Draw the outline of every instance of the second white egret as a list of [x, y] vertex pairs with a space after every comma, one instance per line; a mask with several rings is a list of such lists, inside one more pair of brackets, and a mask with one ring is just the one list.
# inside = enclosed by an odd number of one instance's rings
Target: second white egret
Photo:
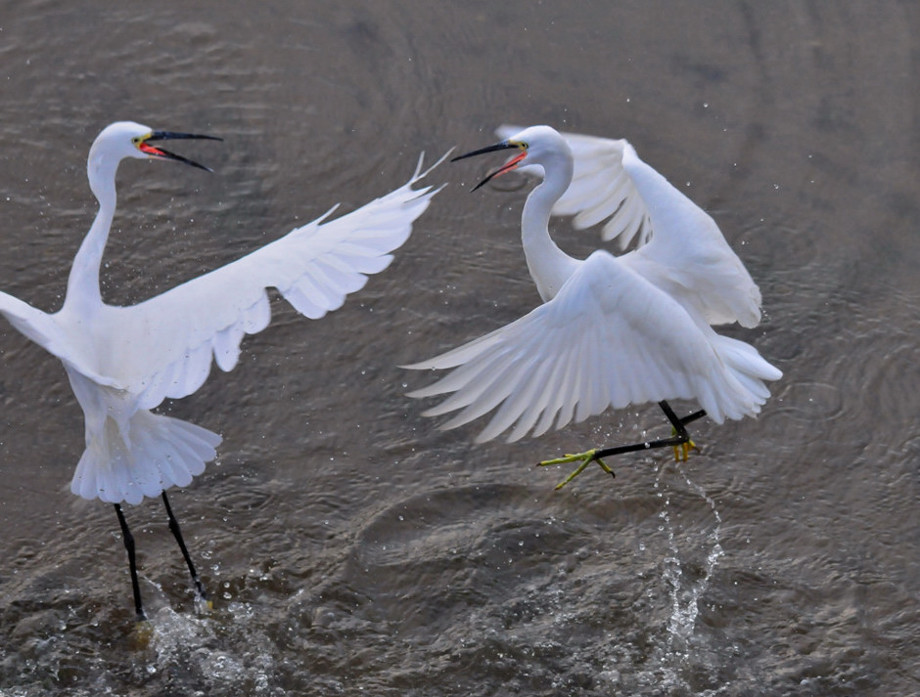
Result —
[[[435, 358], [406, 367], [414, 369], [454, 369], [432, 385], [409, 393], [417, 399], [450, 393], [446, 400], [423, 413], [430, 417], [461, 410], [441, 428], [459, 427], [498, 408], [476, 441], [489, 441], [510, 428], [509, 442], [585, 419], [609, 409], [657, 401], [673, 427], [673, 437], [610, 448], [596, 448], [539, 463], [580, 462], [560, 488], [593, 462], [613, 474], [601, 458], [619, 453], [671, 446], [685, 459], [692, 444], [685, 424], [707, 414], [716, 422], [756, 415], [770, 394], [764, 382], [783, 375], [747, 343], [717, 334], [710, 326], [737, 322], [746, 327], [757, 326], [761, 317], [761, 294], [737, 255], [731, 250], [713, 219], [640, 158], [628, 141], [560, 133], [548, 126], [533, 126], [516, 133], [494, 145], [459, 156], [455, 160], [510, 149], [515, 155], [476, 186], [517, 168], [544, 178], [527, 197], [522, 214], [522, 241], [527, 264], [544, 304], [516, 321]], [[635, 237], [635, 248], [618, 256], [599, 249], [582, 261], [560, 250], [549, 234], [549, 219], [553, 215], [573, 215], [577, 228], [607, 220], [604, 238], [619, 238], [624, 247]], [[666, 401], [670, 399], [694, 399], [704, 409], [679, 419]]]

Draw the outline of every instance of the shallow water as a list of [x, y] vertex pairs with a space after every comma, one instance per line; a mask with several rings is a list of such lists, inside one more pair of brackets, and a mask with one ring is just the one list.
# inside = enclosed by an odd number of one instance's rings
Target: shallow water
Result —
[[[4, 324], [0, 337], [0, 695], [355, 695], [910, 695], [920, 692], [920, 555], [918, 389], [920, 172], [916, 37], [920, 10], [908, 3], [398, 3], [159, 3], [93, 11], [56, 0], [26, 0], [0, 14], [0, 208], [3, 214], [2, 289], [48, 310], [59, 308], [71, 259], [95, 211], [83, 174], [88, 145], [105, 123], [130, 117], [158, 128], [214, 133], [226, 140], [182, 149], [217, 173], [134, 162], [120, 171], [120, 208], [107, 254], [103, 295], [112, 302], [134, 302], [238, 256], [340, 202], [349, 210], [405, 181], [422, 149], [431, 156], [490, 144], [497, 124], [545, 122], [571, 131], [629, 138], [641, 155], [712, 213], [762, 289], [766, 319], [756, 331], [733, 330], [786, 372], [759, 419], [717, 426], [704, 420], [692, 433], [704, 451], [678, 467], [662, 453], [620, 459], [613, 482], [594, 467], [559, 493], [552, 488], [567, 470], [534, 471], [533, 461], [576, 448], [623, 442], [667, 429], [653, 406], [623, 410], [534, 440], [474, 446], [475, 427], [441, 433], [403, 393], [425, 381], [396, 367], [459, 344], [524, 314], [538, 302], [519, 247], [519, 214], [526, 190], [514, 185], [467, 193], [489, 162], [441, 166], [430, 181], [449, 182], [390, 267], [336, 313], [312, 323], [275, 300], [272, 328], [246, 340], [240, 366], [164, 409], [224, 434], [219, 461], [171, 499], [216, 607], [201, 616], [158, 501], [129, 508], [153, 634], [145, 647], [137, 642], [124, 552], [111, 506], [73, 498], [68, 483], [82, 448], [82, 418], [60, 365]], [[597, 239], [559, 225], [558, 239], [571, 252], [589, 252]]]

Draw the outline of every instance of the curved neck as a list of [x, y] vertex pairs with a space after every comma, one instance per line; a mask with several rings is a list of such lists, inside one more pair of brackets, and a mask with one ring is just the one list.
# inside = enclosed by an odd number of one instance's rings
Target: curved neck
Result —
[[116, 207], [116, 197], [115, 176], [119, 162], [99, 156], [91, 150], [87, 170], [90, 186], [99, 203], [99, 209], [92, 225], [75, 256], [71, 270], [64, 304], [65, 308], [75, 306], [98, 305], [102, 303], [99, 281], [101, 262]]
[[561, 157], [544, 168], [545, 172], [544, 181], [532, 191], [525, 203], [522, 215], [522, 241], [528, 268], [534, 280], [540, 295], [544, 302], [552, 299], [574, 271], [578, 262], [559, 248], [550, 236], [548, 226], [552, 208], [571, 183], [573, 166], [570, 158]]

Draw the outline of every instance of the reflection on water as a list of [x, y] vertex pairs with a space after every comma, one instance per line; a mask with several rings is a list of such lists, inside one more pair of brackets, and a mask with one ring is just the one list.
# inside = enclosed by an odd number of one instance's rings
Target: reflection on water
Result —
[[[433, 177], [450, 183], [391, 266], [336, 313], [311, 323], [274, 301], [272, 328], [246, 341], [240, 367], [165, 410], [223, 433], [220, 460], [171, 500], [217, 607], [199, 616], [183, 564], [157, 504], [129, 508], [154, 635], [145, 648], [135, 642], [128, 577], [111, 508], [75, 499], [66, 489], [82, 446], [82, 419], [59, 365], [7, 328], [0, 328], [0, 695], [58, 694], [707, 695], [911, 695], [920, 691], [916, 642], [920, 583], [916, 413], [919, 228], [915, 7], [901, 4], [675, 6], [655, 3], [531, 4], [304, 3], [84, 8], [54, 0], [28, 0], [0, 16], [3, 90], [0, 151], [5, 254], [0, 255], [1, 288], [48, 310], [59, 307], [71, 259], [94, 213], [84, 174], [86, 149], [102, 125], [122, 118], [225, 137], [207, 178], [134, 164], [120, 172], [119, 207], [103, 273], [106, 299], [133, 302], [232, 259], [341, 201], [348, 210], [404, 181], [420, 152], [479, 147], [502, 122], [534, 123], [631, 140], [642, 156], [712, 213], [764, 292], [766, 323], [739, 334], [786, 373], [759, 419], [720, 426], [703, 421], [693, 435], [704, 451], [678, 467], [656, 456], [622, 458], [614, 481], [591, 469], [561, 492], [551, 490], [564, 472], [531, 464], [589, 442], [632, 442], [638, 433], [666, 428], [654, 407], [623, 410], [536, 440], [473, 446], [474, 429], [438, 432], [404, 396], [412, 379], [396, 367], [434, 354], [520, 316], [538, 302], [520, 252], [519, 221], [525, 190], [487, 188], [470, 197], [464, 175], [445, 165]], [[585, 255], [597, 239], [559, 225], [555, 233], [566, 250]]]

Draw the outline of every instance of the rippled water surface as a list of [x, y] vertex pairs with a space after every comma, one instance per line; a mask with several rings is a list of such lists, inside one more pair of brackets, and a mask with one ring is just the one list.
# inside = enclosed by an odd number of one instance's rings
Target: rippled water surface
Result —
[[[711, 212], [762, 288], [766, 318], [756, 331], [733, 330], [786, 372], [760, 417], [719, 426], [703, 420], [693, 433], [704, 451], [678, 467], [662, 452], [618, 460], [615, 481], [593, 468], [559, 493], [552, 488], [566, 470], [534, 470], [534, 461], [576, 448], [625, 442], [667, 429], [655, 407], [624, 409], [534, 440], [475, 446], [475, 427], [441, 433], [403, 393], [425, 381], [396, 367], [459, 344], [524, 314], [539, 302], [519, 248], [519, 215], [526, 190], [516, 185], [467, 193], [490, 162], [443, 165], [430, 180], [448, 183], [390, 268], [321, 322], [304, 320], [276, 298], [271, 329], [246, 340], [240, 365], [231, 374], [215, 373], [202, 391], [162, 408], [224, 434], [219, 461], [171, 499], [216, 607], [201, 616], [158, 501], [129, 508], [153, 633], [146, 644], [136, 636], [125, 556], [112, 506], [75, 499], [67, 485], [83, 447], [82, 418], [60, 365], [3, 323], [0, 338], [0, 695], [912, 695], [920, 692], [919, 314], [920, 128], [917, 90], [919, 8], [912, 3], [380, 2], [97, 3], [96, 10], [60, 0], [26, 0], [0, 12], [0, 288], [49, 311], [60, 307], [71, 259], [96, 210], [83, 169], [89, 144], [105, 124], [120, 119], [223, 136], [224, 144], [190, 143], [182, 152], [214, 167], [215, 175], [162, 164], [129, 163], [121, 168], [119, 208], [103, 269], [104, 295], [111, 303], [132, 303], [230, 260], [340, 202], [349, 210], [405, 181], [420, 154], [488, 145], [499, 123], [547, 123], [572, 131], [629, 138], [642, 156]], [[557, 238], [572, 253], [587, 254], [597, 239], [559, 224]]]

